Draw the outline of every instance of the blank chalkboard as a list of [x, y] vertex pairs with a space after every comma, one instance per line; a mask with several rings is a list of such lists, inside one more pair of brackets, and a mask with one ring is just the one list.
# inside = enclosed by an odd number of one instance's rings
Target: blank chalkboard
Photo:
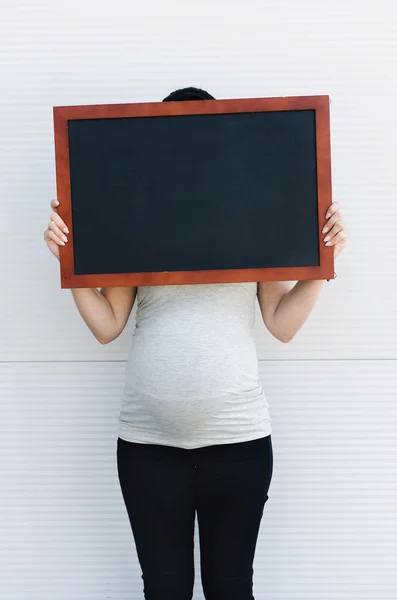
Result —
[[[319, 214], [320, 200], [318, 148], [319, 134], [316, 119], [316, 107], [275, 110], [250, 110], [245, 99], [246, 109], [233, 111], [229, 101], [228, 111], [208, 112], [208, 105], [226, 101], [210, 101], [163, 103], [160, 108], [169, 110], [169, 104], [184, 105], [185, 111], [206, 107], [207, 111], [194, 114], [139, 114], [111, 116], [84, 113], [79, 118], [67, 117], [67, 164], [62, 171], [68, 174], [69, 221], [73, 239], [73, 256], [63, 283], [64, 288], [96, 280], [97, 286], [107, 284], [113, 275], [114, 285], [141, 283], [180, 283], [279, 279], [316, 278], [332, 277], [333, 267], [320, 242], [319, 232], [326, 214]], [[323, 192], [323, 209], [331, 203], [330, 194], [326, 199]], [[330, 191], [330, 173], [322, 186]]]

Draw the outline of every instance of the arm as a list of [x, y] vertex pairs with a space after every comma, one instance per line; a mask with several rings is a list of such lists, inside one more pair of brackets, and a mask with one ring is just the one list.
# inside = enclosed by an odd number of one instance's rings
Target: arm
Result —
[[[100, 343], [105, 344], [117, 338], [123, 330], [127, 322], [134, 303], [138, 287], [110, 287], [99, 290], [95, 288], [75, 288], [71, 289], [72, 294], [76, 305], [85, 322], [95, 337]], [[44, 232], [44, 239], [50, 251], [60, 261], [59, 246], [68, 243], [67, 235], [69, 231], [66, 225], [59, 215], [57, 208], [59, 204], [58, 200], [53, 199], [50, 204], [52, 211], [47, 229]]]
[[[282, 342], [286, 343], [293, 339], [308, 318], [314, 307], [325, 282], [324, 280], [310, 280], [296, 282], [295, 285], [283, 282], [258, 282], [258, 299], [264, 323], [271, 334]], [[339, 209], [339, 204], [335, 202], [329, 207], [325, 216], [327, 220], [322, 231], [324, 235], [323, 242], [326, 246], [334, 246], [334, 259], [338, 256], [347, 243], [348, 234]]]
[[110, 287], [99, 290], [95, 288], [75, 288], [71, 289], [72, 294], [76, 305], [83, 319], [97, 340], [102, 344], [109, 343], [118, 337], [124, 329], [129, 317], [136, 297], [137, 287]]
[[310, 280], [308, 281], [299, 281], [294, 285], [284, 282], [262, 282], [258, 283], [258, 299], [263, 320], [267, 328], [272, 335], [282, 342], [287, 343], [293, 339], [306, 321], [314, 306], [325, 282], [324, 280]]

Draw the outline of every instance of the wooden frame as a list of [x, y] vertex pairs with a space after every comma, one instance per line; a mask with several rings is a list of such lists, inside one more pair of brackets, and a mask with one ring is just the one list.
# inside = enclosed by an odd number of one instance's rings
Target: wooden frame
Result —
[[[58, 212], [69, 229], [68, 241], [65, 246], [60, 246], [61, 288], [98, 287], [211, 283], [287, 280], [334, 279], [333, 247], [324, 247], [321, 231], [325, 222], [325, 213], [332, 201], [329, 96], [308, 96], [167, 102], [152, 102], [102, 105], [62, 106], [53, 107], [57, 194], [60, 203]], [[318, 231], [320, 266], [188, 271], [93, 274], [78, 275], [74, 273], [74, 254], [69, 153], [68, 120], [157, 116], [275, 111], [303, 110], [315, 110], [318, 211]]]

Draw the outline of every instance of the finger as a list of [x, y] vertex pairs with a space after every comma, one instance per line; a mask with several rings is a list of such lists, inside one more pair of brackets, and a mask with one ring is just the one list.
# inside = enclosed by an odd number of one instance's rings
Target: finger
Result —
[[332, 240], [337, 233], [343, 229], [344, 225], [342, 221], [336, 221], [336, 222], [330, 230], [329, 232], [324, 239], [324, 243]]
[[333, 245], [342, 239], [346, 238], [346, 232], [344, 226], [342, 222], [337, 222], [331, 230], [324, 240], [326, 246], [330, 246]]
[[51, 240], [58, 244], [59, 245], [65, 245], [65, 242], [60, 239], [52, 230], [47, 229], [44, 233], [44, 237], [45, 241], [47, 241]]
[[334, 215], [329, 218], [323, 228], [322, 233], [326, 234], [337, 221], [342, 221], [342, 216], [340, 211], [339, 210], [334, 213]]
[[52, 199], [50, 203], [50, 205], [51, 209], [55, 211], [59, 205], [59, 201], [56, 199]]
[[65, 242], [69, 241], [68, 240], [68, 238], [62, 232], [58, 227], [54, 221], [50, 221], [49, 226], [48, 224], [48, 229], [54, 232], [54, 233], [59, 239], [64, 241]]
[[333, 202], [328, 209], [326, 214], [325, 217], [327, 219], [333, 215], [340, 207], [338, 202]]
[[342, 242], [346, 241], [347, 237], [347, 233], [343, 230], [344, 231], [339, 232], [331, 241], [326, 243], [326, 246], [334, 246]]
[[334, 241], [336, 243], [338, 243], [346, 240], [348, 235], [346, 231], [347, 230], [342, 230], [335, 236]]
[[50, 217], [56, 224], [56, 225], [66, 233], [69, 233], [69, 231], [66, 225], [59, 215], [55, 212], [53, 212]]

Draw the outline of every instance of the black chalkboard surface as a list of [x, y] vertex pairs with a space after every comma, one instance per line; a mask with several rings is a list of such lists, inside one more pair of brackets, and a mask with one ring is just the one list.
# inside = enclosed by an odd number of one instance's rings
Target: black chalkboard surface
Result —
[[[220, 103], [224, 106], [232, 101], [177, 102], [192, 114], [135, 114], [110, 117], [84, 113], [82, 117], [70, 114], [67, 120], [67, 164], [62, 169], [68, 176], [67, 193], [70, 207], [68, 227], [73, 237], [73, 254], [64, 274], [63, 287], [108, 285], [111, 277], [114, 285], [157, 284], [278, 279], [329, 278], [333, 276], [333, 265], [320, 243], [319, 232], [323, 225], [326, 209], [330, 203], [330, 168], [323, 176], [322, 204], [319, 176], [319, 139], [317, 107], [276, 110], [236, 110], [229, 104], [228, 111], [194, 113], [198, 105]], [[62, 142], [58, 139], [59, 153]]]

